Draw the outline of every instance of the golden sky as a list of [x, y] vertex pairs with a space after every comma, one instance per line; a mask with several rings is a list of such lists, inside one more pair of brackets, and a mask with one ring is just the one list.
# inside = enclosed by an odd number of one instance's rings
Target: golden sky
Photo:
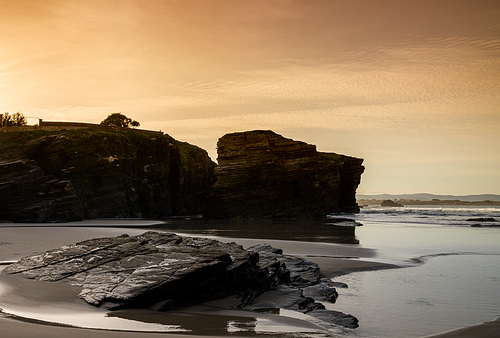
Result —
[[287, 137], [315, 144], [320, 151], [331, 151], [364, 158], [366, 168], [358, 193], [402, 193], [423, 192], [458, 195], [500, 192], [500, 0], [478, 0], [245, 0], [0, 0], [0, 111], [21, 112], [30, 117], [98, 123], [111, 113], [120, 112], [140, 122], [143, 128], [161, 130], [180, 140], [202, 146], [216, 160], [216, 139], [229, 132], [259, 129], [271, 129]]

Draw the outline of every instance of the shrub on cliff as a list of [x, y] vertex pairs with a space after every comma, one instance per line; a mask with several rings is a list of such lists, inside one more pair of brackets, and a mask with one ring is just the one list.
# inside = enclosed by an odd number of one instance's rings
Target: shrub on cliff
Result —
[[123, 127], [127, 128], [131, 126], [136, 127], [140, 126], [139, 122], [128, 117], [120, 113], [115, 113], [111, 114], [104, 120], [100, 123], [102, 125], [118, 127]]

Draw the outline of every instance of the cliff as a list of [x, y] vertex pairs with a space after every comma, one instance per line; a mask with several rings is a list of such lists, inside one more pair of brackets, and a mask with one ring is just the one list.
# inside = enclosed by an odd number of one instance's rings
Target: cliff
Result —
[[206, 210], [206, 198], [209, 189], [215, 180], [213, 169], [215, 165], [204, 150], [186, 143], [179, 142], [167, 135], [128, 130], [81, 129], [55, 132], [35, 131], [0, 133], [0, 219], [21, 222], [47, 222], [70, 221], [106, 217], [152, 217], [156, 218], [174, 215], [203, 214]]
[[250, 131], [248, 132], [228, 134], [219, 139], [217, 144], [218, 162], [215, 172], [217, 180], [210, 190], [207, 203], [209, 217], [217, 218], [241, 217], [246, 218], [261, 217], [324, 218], [327, 214], [342, 212], [360, 212], [354, 196], [363, 170], [362, 159], [331, 153], [316, 152], [316, 146], [285, 138], [271, 131]]

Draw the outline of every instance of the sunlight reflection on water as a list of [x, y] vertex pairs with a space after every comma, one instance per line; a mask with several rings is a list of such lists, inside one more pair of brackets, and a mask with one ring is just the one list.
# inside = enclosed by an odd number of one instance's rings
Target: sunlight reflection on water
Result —
[[60, 313], [60, 310], [52, 308], [41, 308], [36, 312], [32, 312], [20, 310], [3, 309], [4, 313], [24, 318], [28, 318], [44, 322], [61, 324], [78, 327], [85, 328], [101, 329], [127, 331], [169, 332], [189, 332], [178, 325], [165, 325], [153, 323], [147, 323], [123, 319], [115, 317], [108, 317], [105, 312], [99, 310], [92, 312], [65, 311], [65, 313]]

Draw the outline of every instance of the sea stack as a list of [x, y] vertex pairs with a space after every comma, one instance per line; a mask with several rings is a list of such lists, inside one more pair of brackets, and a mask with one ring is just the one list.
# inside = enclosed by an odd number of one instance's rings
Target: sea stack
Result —
[[226, 134], [217, 142], [218, 166], [214, 169], [217, 180], [211, 188], [207, 202], [208, 216], [214, 218], [248, 218], [261, 217], [284, 218], [325, 218], [327, 214], [343, 212], [354, 213], [360, 211], [354, 196], [364, 169], [362, 165], [363, 159], [332, 153], [324, 153], [316, 151], [316, 146], [299, 141], [288, 139], [271, 131], [256, 130], [246, 132]]

